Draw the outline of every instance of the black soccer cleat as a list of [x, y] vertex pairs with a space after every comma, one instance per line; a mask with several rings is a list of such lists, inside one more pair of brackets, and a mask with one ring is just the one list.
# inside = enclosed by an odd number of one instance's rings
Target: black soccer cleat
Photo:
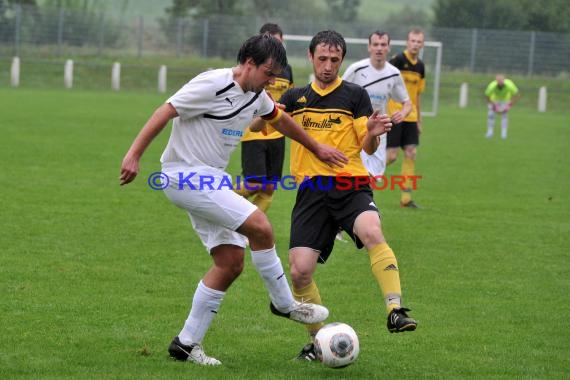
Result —
[[222, 364], [220, 361], [212, 357], [207, 356], [203, 350], [202, 346], [197, 343], [190, 345], [185, 345], [181, 343], [178, 337], [175, 337], [172, 341], [168, 349], [169, 354], [173, 358], [180, 361], [190, 361], [198, 364], [205, 365], [210, 365], [214, 366]]
[[407, 315], [407, 311], [408, 312], [412, 310], [405, 308], [394, 308], [389, 314], [387, 318], [387, 328], [391, 333], [395, 333], [409, 331], [414, 331], [417, 326], [417, 321]]
[[416, 203], [412, 200], [406, 203], [400, 202], [400, 207], [403, 208], [420, 209], [422, 208]]
[[298, 355], [296, 359], [299, 360], [313, 361], [317, 361], [317, 358], [314, 343], [308, 343], [303, 347], [301, 351]]

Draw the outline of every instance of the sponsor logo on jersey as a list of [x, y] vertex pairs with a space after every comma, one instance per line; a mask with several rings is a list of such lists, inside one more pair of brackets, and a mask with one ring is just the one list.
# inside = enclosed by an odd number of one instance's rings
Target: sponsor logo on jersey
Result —
[[331, 129], [333, 124], [341, 124], [341, 120], [339, 115], [337, 118], [333, 118], [329, 115], [327, 119], [320, 119], [316, 121], [312, 118], [305, 115], [303, 115], [302, 124], [303, 128], [314, 129]]
[[241, 137], [243, 136], [243, 132], [244, 131], [225, 128], [223, 129], [222, 130], [222, 135], [229, 136], [234, 136]]

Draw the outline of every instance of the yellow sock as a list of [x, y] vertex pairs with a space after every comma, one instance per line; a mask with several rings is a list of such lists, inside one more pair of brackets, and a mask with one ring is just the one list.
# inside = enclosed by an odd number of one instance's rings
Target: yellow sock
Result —
[[[320, 294], [316, 284], [313, 280], [310, 284], [303, 288], [299, 289], [293, 288], [293, 293], [294, 297], [297, 301], [301, 301], [308, 302], [315, 304], [322, 305]], [[319, 323], [305, 325], [310, 336], [313, 338], [316, 332], [325, 324], [321, 322]]]
[[406, 179], [403, 185], [404, 189], [401, 194], [401, 200], [402, 204], [408, 204], [412, 199], [411, 190], [412, 192], [412, 181], [409, 177], [415, 175], [415, 162], [412, 158], [404, 157], [402, 168], [402, 175]]
[[273, 196], [265, 193], [260, 192], [256, 194], [256, 195], [253, 199], [252, 203], [258, 207], [259, 209], [265, 213], [269, 208], [272, 202]]
[[235, 193], [242, 196], [242, 197], [246, 198], [250, 196], [248, 188], [247, 190], [243, 184], [244, 183], [242, 183], [234, 185], [234, 193]]
[[401, 301], [401, 290], [399, 272], [396, 258], [392, 250], [387, 243], [381, 243], [370, 249], [368, 253], [370, 258], [372, 272], [378, 283], [383, 294], [388, 312], [397, 307], [400, 307]]

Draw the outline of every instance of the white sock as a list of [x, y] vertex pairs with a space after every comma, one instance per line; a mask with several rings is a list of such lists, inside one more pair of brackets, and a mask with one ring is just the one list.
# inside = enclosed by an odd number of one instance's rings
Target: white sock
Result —
[[507, 136], [508, 122], [508, 118], [507, 113], [503, 113], [501, 120], [501, 134], [502, 138], [506, 138]]
[[225, 294], [224, 292], [209, 288], [201, 280], [198, 285], [194, 295], [191, 309], [188, 317], [182, 330], [178, 336], [181, 343], [185, 345], [189, 345], [193, 343], [201, 343], [215, 315], [216, 315]]
[[283, 267], [274, 247], [269, 249], [256, 251], [251, 251], [252, 261], [263, 280], [268, 291], [273, 304], [279, 311], [286, 312], [290, 311], [294, 303], [294, 299], [284, 271]]
[[492, 136], [495, 122], [495, 114], [490, 107], [488, 112], [487, 119], [487, 136]]

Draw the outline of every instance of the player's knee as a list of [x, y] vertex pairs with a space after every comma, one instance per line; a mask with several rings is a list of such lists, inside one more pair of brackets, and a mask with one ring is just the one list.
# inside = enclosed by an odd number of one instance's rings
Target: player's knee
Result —
[[313, 275], [312, 271], [307, 268], [303, 268], [292, 263], [291, 262], [290, 269], [291, 278], [294, 288], [299, 289], [305, 288], [307, 286], [312, 282], [312, 275]]
[[275, 190], [275, 185], [272, 183], [267, 183], [269, 184], [265, 184], [265, 186], [259, 191], [265, 195], [270, 196], [272, 196]]
[[241, 233], [248, 238], [252, 249], [266, 249], [272, 247], [274, 244], [273, 230], [268, 218], [263, 212], [256, 210], [237, 231]]
[[357, 235], [360, 240], [364, 245], [366, 247], [373, 246], [386, 241], [381, 230], [379, 226], [374, 226], [370, 225], [372, 226], [367, 226], [359, 229]]
[[394, 152], [391, 150], [390, 149], [387, 153], [387, 164], [390, 164], [397, 160], [397, 155], [398, 155], [397, 151], [395, 152]]
[[234, 280], [243, 272], [244, 266], [244, 260], [236, 260], [229, 263], [228, 263], [221, 268], [224, 272], [226, 278], [230, 278]]

